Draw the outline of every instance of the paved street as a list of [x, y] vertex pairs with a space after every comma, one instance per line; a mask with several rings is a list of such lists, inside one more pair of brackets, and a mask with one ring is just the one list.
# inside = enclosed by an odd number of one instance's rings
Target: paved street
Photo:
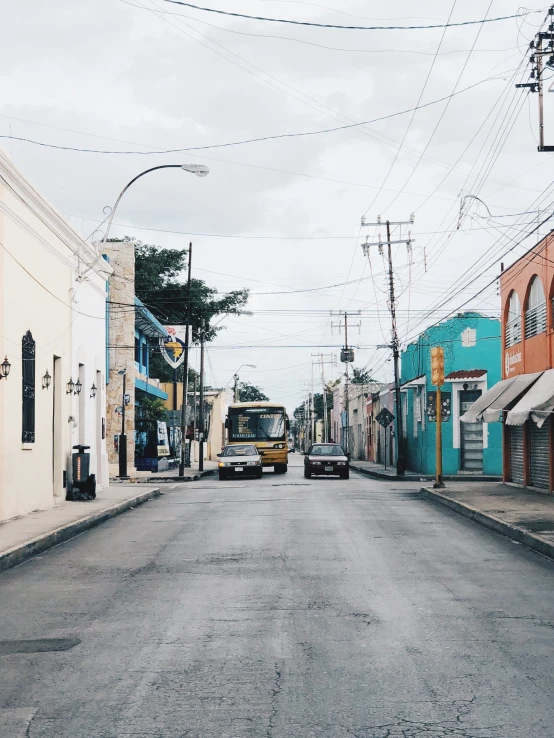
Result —
[[351, 476], [350, 481], [303, 479], [300, 456], [295, 455], [286, 477], [265, 473], [263, 479], [219, 482], [215, 478], [168, 488], [165, 495], [0, 575], [0, 736], [8, 738], [147, 738], [499, 738], [553, 735], [554, 707], [551, 678], [554, 649], [554, 563], [420, 498], [415, 487]]

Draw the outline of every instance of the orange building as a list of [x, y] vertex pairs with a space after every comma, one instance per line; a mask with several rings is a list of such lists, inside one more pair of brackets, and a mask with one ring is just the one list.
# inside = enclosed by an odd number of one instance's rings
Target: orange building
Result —
[[500, 274], [502, 363], [503, 380], [486, 392], [470, 409], [463, 421], [503, 422], [504, 426], [503, 443], [503, 480], [549, 492], [554, 490], [554, 291], [554, 231]]

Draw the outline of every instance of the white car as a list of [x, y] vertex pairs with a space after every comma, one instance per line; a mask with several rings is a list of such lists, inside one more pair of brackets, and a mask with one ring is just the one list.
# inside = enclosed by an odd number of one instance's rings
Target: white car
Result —
[[242, 476], [254, 476], [259, 479], [263, 475], [262, 459], [256, 447], [252, 444], [228, 444], [218, 456], [220, 459], [218, 466], [219, 478], [221, 480]]

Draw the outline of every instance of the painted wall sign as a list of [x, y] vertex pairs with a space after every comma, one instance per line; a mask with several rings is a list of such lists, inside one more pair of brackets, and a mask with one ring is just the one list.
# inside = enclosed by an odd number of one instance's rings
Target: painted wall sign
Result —
[[515, 373], [517, 364], [521, 363], [522, 359], [522, 355], [520, 350], [511, 352], [506, 351], [504, 360], [505, 378], [509, 378], [510, 374]]

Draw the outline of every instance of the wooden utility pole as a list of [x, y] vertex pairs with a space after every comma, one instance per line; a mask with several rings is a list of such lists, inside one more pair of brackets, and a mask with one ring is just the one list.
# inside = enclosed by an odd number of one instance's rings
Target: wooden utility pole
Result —
[[[392, 245], [405, 244], [410, 248], [414, 240], [409, 233], [407, 239], [391, 240], [391, 226], [413, 225], [414, 219], [413, 214], [409, 221], [397, 222], [386, 221], [386, 238], [388, 265], [389, 289], [389, 308], [391, 316], [392, 340], [391, 346], [394, 363], [394, 374], [395, 396], [397, 440], [397, 476], [405, 476], [405, 457], [404, 436], [400, 382], [400, 344], [398, 334], [396, 318], [396, 302], [394, 280]], [[377, 244], [372, 244], [367, 241], [362, 246], [365, 255], [369, 257], [370, 247], [377, 245], [382, 255], [384, 245], [379, 235], [379, 240]], [[379, 216], [377, 223], [367, 223], [363, 217], [361, 223], [362, 227], [378, 226], [383, 225]]]
[[[346, 424], [343, 439], [341, 439], [343, 447], [346, 452], [350, 451], [349, 422], [350, 418], [349, 407], [349, 364], [354, 361], [354, 349], [348, 345], [348, 326], [349, 316], [357, 315], [361, 315], [361, 311], [349, 312], [345, 311], [344, 314], [338, 313], [344, 316], [344, 322], [338, 322], [339, 329], [344, 328], [345, 340], [344, 348], [341, 351], [341, 360], [345, 365], [345, 391], [344, 395], [345, 417]], [[331, 315], [338, 314], [331, 311]], [[336, 323], [331, 326], [335, 327]]]
[[192, 258], [192, 243], [189, 243], [188, 260], [187, 299], [186, 312], [185, 344], [183, 368], [183, 378], [182, 382], [183, 392], [181, 414], [181, 450], [179, 470], [179, 476], [184, 476], [184, 471], [185, 467], [190, 467], [190, 450], [187, 462], [186, 453], [186, 434], [187, 428], [186, 415], [188, 392], [188, 376], [189, 360], [190, 328], [192, 310], [191, 301], [191, 280]]
[[205, 327], [205, 320], [202, 324], [200, 336], [200, 377], [199, 400], [200, 405], [199, 412], [199, 471], [203, 471], [204, 466], [203, 462], [205, 421], [204, 414], [204, 361]]

